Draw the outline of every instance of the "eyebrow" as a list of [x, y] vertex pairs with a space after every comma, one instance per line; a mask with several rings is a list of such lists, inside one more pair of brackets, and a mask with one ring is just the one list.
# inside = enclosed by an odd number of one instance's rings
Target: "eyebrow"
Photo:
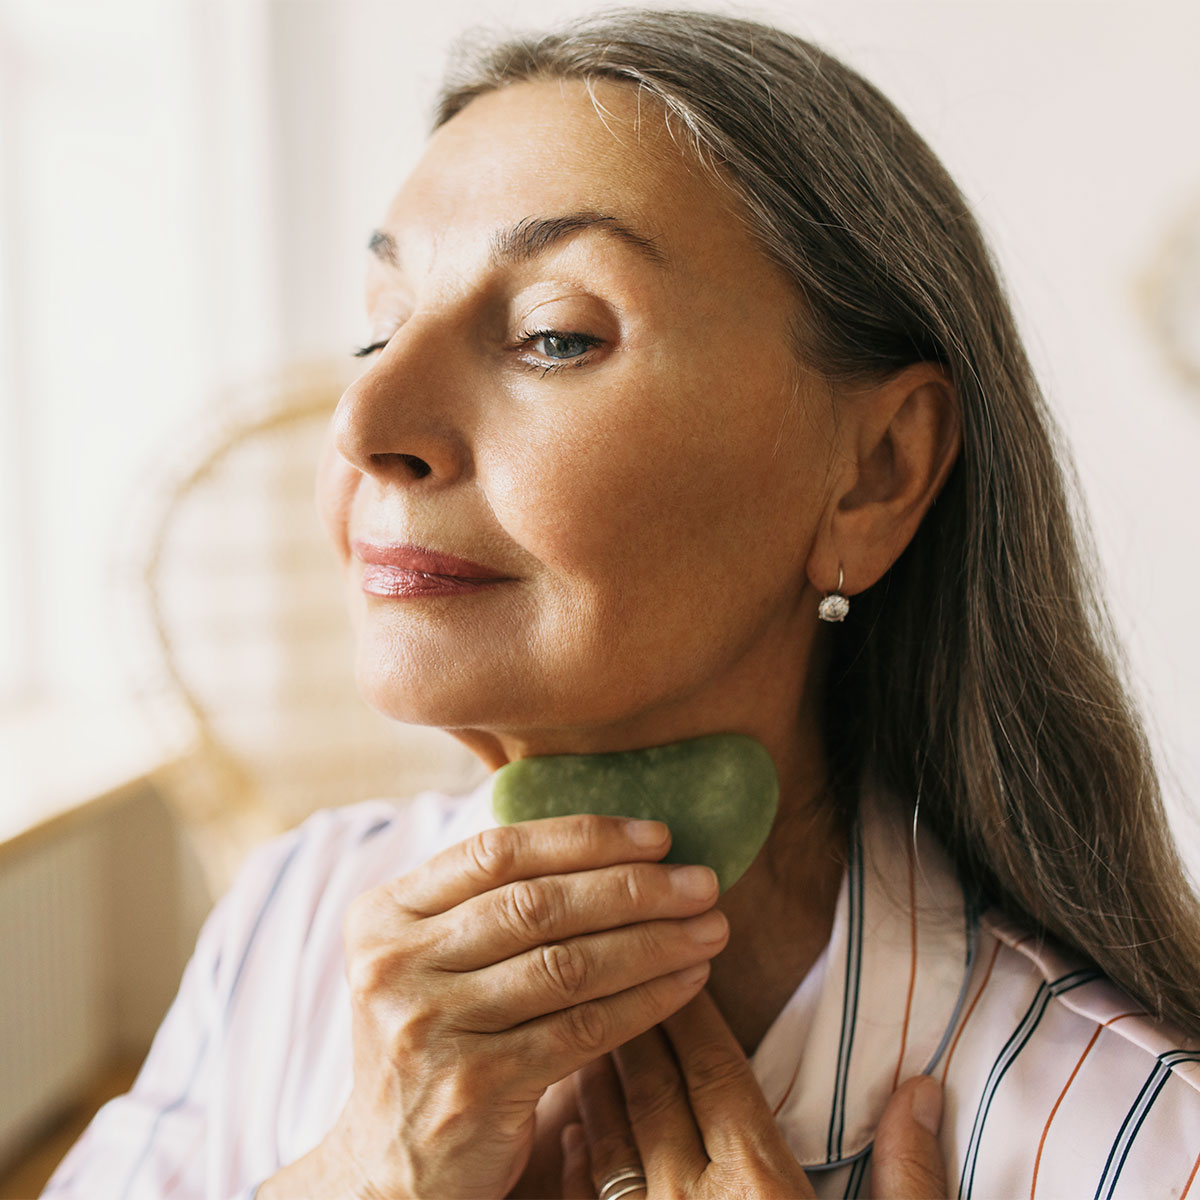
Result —
[[[655, 239], [639, 232], [614, 216], [592, 211], [576, 211], [560, 215], [525, 218], [509, 229], [497, 231], [490, 237], [492, 262], [525, 262], [545, 252], [555, 245], [581, 231], [597, 229], [630, 245], [656, 266], [664, 266], [668, 258]], [[368, 250], [378, 258], [392, 266], [400, 266], [396, 240], [386, 231], [376, 230], [370, 235]]]
[[510, 229], [493, 234], [491, 241], [493, 261], [523, 262], [540, 255], [558, 243], [584, 230], [598, 229], [630, 245], [658, 267], [665, 264], [666, 256], [654, 239], [638, 232], [614, 216], [591, 211], [577, 211], [561, 215], [525, 218]]

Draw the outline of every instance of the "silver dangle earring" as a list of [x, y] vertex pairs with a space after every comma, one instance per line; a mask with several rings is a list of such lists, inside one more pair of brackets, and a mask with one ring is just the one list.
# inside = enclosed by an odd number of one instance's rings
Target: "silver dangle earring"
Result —
[[840, 592], [843, 585], [843, 569], [839, 563], [839, 577], [837, 587], [833, 593], [825, 595], [818, 607], [818, 616], [822, 621], [839, 623], [843, 621], [847, 615], [850, 607], [848, 598]]

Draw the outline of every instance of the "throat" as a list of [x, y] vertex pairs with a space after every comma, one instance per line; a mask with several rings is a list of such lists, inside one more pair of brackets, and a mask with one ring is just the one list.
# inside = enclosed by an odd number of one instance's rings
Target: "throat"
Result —
[[[773, 874], [765, 855], [717, 904], [730, 922], [730, 940], [725, 950], [714, 959], [707, 988], [748, 1057], [752, 1055], [775, 1020], [819, 958], [829, 942], [844, 868], [841, 854], [830, 853], [827, 841], [825, 853], [801, 872], [793, 861], [784, 880]], [[832, 844], [845, 844], [835, 837]]]

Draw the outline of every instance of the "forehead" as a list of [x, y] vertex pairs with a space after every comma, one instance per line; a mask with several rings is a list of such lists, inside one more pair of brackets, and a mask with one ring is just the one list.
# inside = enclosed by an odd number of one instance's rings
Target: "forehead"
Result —
[[739, 260], [745, 270], [747, 253], [768, 265], [737, 215], [738, 205], [732, 194], [697, 163], [681, 136], [672, 135], [662, 104], [631, 86], [614, 81], [549, 80], [513, 84], [480, 96], [434, 134], [422, 158], [390, 206], [382, 227], [395, 239], [404, 261], [426, 257], [430, 250], [468, 240], [477, 244], [536, 215], [586, 211], [609, 214], [650, 238], [673, 260], [672, 249], [685, 251], [678, 261], [695, 265], [698, 257], [715, 267], [719, 259]]

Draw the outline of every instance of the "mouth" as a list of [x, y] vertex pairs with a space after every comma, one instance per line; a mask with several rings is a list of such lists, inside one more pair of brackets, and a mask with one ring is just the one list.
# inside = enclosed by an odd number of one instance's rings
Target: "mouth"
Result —
[[460, 557], [414, 545], [384, 545], [355, 540], [351, 544], [352, 552], [364, 565], [361, 583], [362, 590], [372, 595], [395, 598], [456, 594], [480, 590], [500, 583], [512, 581], [512, 577], [484, 565]]

